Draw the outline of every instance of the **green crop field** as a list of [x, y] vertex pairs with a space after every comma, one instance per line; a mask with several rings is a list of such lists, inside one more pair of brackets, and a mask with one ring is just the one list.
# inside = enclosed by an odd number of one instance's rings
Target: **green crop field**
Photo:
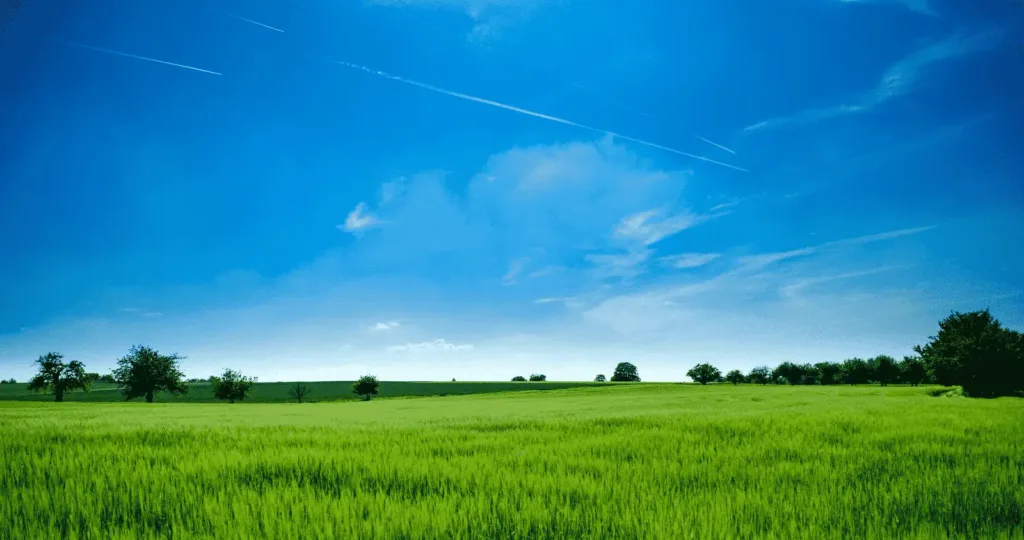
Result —
[[1024, 400], [932, 397], [927, 388], [658, 385], [637, 384], [549, 391], [308, 404], [29, 403], [0, 401], [0, 537], [33, 539], [76, 538], [661, 538], [1024, 538]]
[[[608, 383], [578, 382], [416, 382], [403, 381], [397, 382], [387, 381], [380, 386], [380, 397], [443, 396], [527, 390], [549, 390], [598, 385]], [[304, 401], [320, 402], [359, 399], [352, 391], [353, 381], [320, 381], [305, 383], [311, 391]], [[295, 401], [287, 394], [294, 383], [271, 382], [257, 383], [245, 402], [257, 403], [281, 403]], [[112, 402], [122, 401], [122, 397], [115, 384], [95, 383], [89, 392], [73, 391], [65, 395], [65, 401]], [[179, 396], [166, 393], [157, 393], [155, 397], [156, 402], [215, 403], [211, 385], [207, 383], [191, 383], [187, 394]], [[27, 384], [0, 384], [0, 400], [37, 401], [53, 401], [53, 394], [28, 391]]]

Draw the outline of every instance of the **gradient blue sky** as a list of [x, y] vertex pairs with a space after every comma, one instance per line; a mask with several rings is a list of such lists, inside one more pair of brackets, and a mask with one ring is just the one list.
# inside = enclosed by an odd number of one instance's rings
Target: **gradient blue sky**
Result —
[[[31, 1], [0, 35], [0, 376], [27, 379], [36, 356], [55, 349], [103, 373], [134, 343], [182, 354], [188, 376], [206, 376], [232, 366], [266, 380], [350, 379], [370, 371], [385, 379], [500, 380], [541, 371], [551, 379], [588, 379], [624, 360], [636, 363], [644, 380], [682, 380], [693, 363], [709, 361], [724, 369], [911, 352], [949, 311], [989, 308], [1009, 326], [1024, 326], [1024, 10], [1007, 1], [899, 0], [725, 0], [630, 2], [606, 0], [376, 0], [353, 2], [68, 0], [59, 6]], [[206, 72], [119, 55], [108, 50], [198, 68]]]

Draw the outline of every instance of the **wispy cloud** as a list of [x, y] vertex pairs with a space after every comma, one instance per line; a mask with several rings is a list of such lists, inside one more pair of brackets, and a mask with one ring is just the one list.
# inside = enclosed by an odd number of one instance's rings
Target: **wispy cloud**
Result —
[[163, 312], [148, 311], [137, 308], [127, 307], [129, 308], [122, 308], [117, 311], [123, 313], [136, 315], [143, 318], [155, 318], [164, 316]]
[[776, 252], [740, 257], [738, 261], [741, 269], [748, 270], [756, 270], [775, 263], [794, 258], [813, 254], [828, 249], [882, 241], [921, 233], [934, 229], [935, 225], [895, 230], [881, 233], [827, 242], [817, 245], [781, 252]]
[[118, 51], [103, 48], [99, 47], [71, 42], [66, 42], [70, 45], [77, 47], [119, 56], [141, 60], [185, 69], [199, 72], [221, 76], [221, 73], [183, 64], [175, 63]]
[[730, 153], [736, 155], [736, 152], [729, 148], [717, 143], [700, 136], [695, 135], [695, 139], [696, 138], [708, 144]]
[[934, 64], [992, 47], [997, 41], [999, 34], [995, 32], [986, 32], [968, 36], [957, 34], [918, 50], [894, 64], [885, 72], [875, 89], [860, 96], [851, 103], [834, 106], [806, 109], [792, 115], [761, 121], [743, 128], [743, 132], [752, 132], [793, 125], [805, 125], [848, 114], [868, 111], [893, 99], [907, 94], [915, 90], [924, 71]]
[[686, 152], [641, 139], [631, 137], [606, 130], [582, 124], [561, 118], [498, 102], [449, 90], [421, 82], [394, 75], [352, 63], [340, 61], [335, 61], [334, 63], [399, 82], [453, 97], [499, 108], [542, 119], [619, 138], [643, 145], [740, 171], [747, 172], [745, 169], [702, 156]]
[[594, 265], [597, 279], [620, 278], [628, 280], [641, 275], [644, 271], [642, 266], [648, 259], [651, 252], [647, 249], [639, 249], [617, 254], [591, 254], [585, 255], [585, 260]]
[[277, 32], [284, 33], [284, 31], [275, 27], [264, 24], [256, 21], [221, 9], [217, 9], [217, 11], [225, 15], [236, 19], [245, 22]]
[[386, 352], [413, 352], [444, 351], [449, 352], [473, 350], [474, 346], [471, 344], [457, 344], [449, 342], [444, 339], [438, 339], [431, 342], [409, 343], [387, 347]]
[[380, 220], [372, 213], [368, 210], [364, 202], [360, 202], [348, 215], [344, 223], [337, 226], [337, 229], [354, 234], [376, 226], [380, 224]]
[[527, 257], [512, 260], [508, 269], [502, 280], [504, 286], [516, 285], [518, 277], [522, 272], [530, 259]]
[[380, 331], [390, 330], [399, 327], [401, 324], [396, 321], [389, 321], [387, 322], [378, 322], [370, 328], [371, 330]]
[[930, 16], [937, 16], [937, 14], [931, 6], [929, 0], [837, 0], [841, 3], [855, 4], [868, 3], [888, 3], [901, 5], [914, 12]]
[[699, 224], [714, 216], [699, 215], [686, 212], [666, 216], [662, 210], [655, 209], [634, 214], [623, 218], [613, 233], [613, 237], [647, 246]]
[[857, 278], [893, 270], [900, 268], [899, 266], [886, 266], [860, 271], [848, 272], [802, 279], [792, 282], [780, 287], [779, 291], [782, 296], [786, 298], [794, 298], [798, 296], [798, 293], [811, 286], [842, 280]]
[[674, 268], [681, 269], [695, 268], [706, 265], [721, 257], [721, 253], [683, 253], [679, 254], [661, 257], [659, 260]]

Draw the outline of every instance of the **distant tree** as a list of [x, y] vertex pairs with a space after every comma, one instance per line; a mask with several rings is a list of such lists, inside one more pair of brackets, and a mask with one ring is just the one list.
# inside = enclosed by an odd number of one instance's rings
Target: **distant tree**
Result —
[[954, 312], [939, 322], [939, 331], [926, 345], [915, 347], [915, 351], [920, 355], [928, 371], [938, 383], [946, 386], [959, 385], [969, 397], [988, 397], [1014, 395], [1024, 391], [1024, 334], [1004, 328], [987, 310], [966, 313]]
[[752, 369], [747, 377], [750, 382], [754, 384], [758, 384], [767, 385], [772, 379], [772, 370], [767, 366], [759, 366]]
[[373, 396], [378, 394], [380, 383], [376, 377], [372, 375], [365, 375], [353, 384], [353, 393], [362, 396], [365, 401], [369, 401]]
[[782, 363], [773, 370], [772, 375], [773, 379], [782, 379], [787, 383], [791, 385], [801, 384], [803, 381], [803, 371], [801, 366], [788, 361]]
[[531, 374], [530, 378], [529, 376], [529, 381], [534, 382], [542, 382], [546, 381], [546, 375], [542, 374]]
[[842, 365], [842, 374], [843, 382], [851, 385], [866, 384], [870, 382], [873, 372], [871, 364], [866, 360], [858, 358], [853, 358], [844, 361]]
[[616, 382], [640, 382], [641, 380], [638, 373], [637, 367], [631, 363], [627, 362], [619, 362], [616, 367], [611, 378], [611, 381]]
[[720, 371], [712, 365], [705, 363], [697, 365], [688, 371], [686, 375], [696, 382], [705, 385], [709, 382], [716, 381], [721, 375]]
[[456, 382], [456, 379], [454, 378], [453, 377], [452, 382]]
[[818, 382], [823, 385], [833, 385], [841, 382], [842, 367], [840, 364], [832, 362], [821, 362], [814, 365], [819, 374]]
[[243, 375], [238, 371], [226, 368], [222, 375], [213, 379], [212, 386], [213, 392], [216, 399], [233, 403], [244, 400], [251, 391], [255, 385], [257, 380], [255, 377], [247, 377]]
[[145, 397], [147, 403], [152, 403], [156, 392], [164, 391], [175, 394], [185, 394], [189, 389], [183, 381], [184, 375], [180, 370], [178, 362], [184, 358], [176, 354], [164, 355], [153, 349], [145, 346], [133, 346], [127, 355], [118, 361], [118, 366], [113, 372], [113, 376], [120, 388], [124, 399], [128, 400]]
[[736, 384], [746, 382], [746, 378], [740, 370], [733, 370], [729, 371], [725, 377], [725, 380], [735, 385]]
[[91, 383], [97, 382], [101, 376], [97, 373], [87, 372], [85, 375], [86, 380], [90, 382]]
[[521, 376], [516, 376], [511, 379], [513, 383], [514, 382], [525, 382], [527, 379], [525, 377]]
[[819, 384], [820, 378], [820, 373], [817, 367], [811, 364], [807, 363], [798, 366], [800, 370], [800, 384], [807, 385], [815, 385]]
[[886, 386], [897, 379], [899, 374], [899, 367], [895, 359], [890, 356], [884, 355], [879, 355], [870, 361], [871, 370], [873, 371], [872, 379], [878, 382], [883, 386]]
[[604, 374], [599, 374], [595, 377], [594, 381], [597, 382], [606, 382], [606, 378]]
[[0, 380], [0, 384], [17, 384], [17, 381], [13, 378], [5, 380]]
[[310, 393], [310, 390], [306, 384], [299, 382], [295, 382], [289, 390], [289, 396], [297, 400], [298, 403], [302, 403], [303, 399]]
[[79, 389], [87, 391], [90, 385], [82, 362], [74, 360], [64, 364], [62, 354], [51, 352], [39, 357], [36, 362], [39, 366], [39, 372], [29, 381], [28, 389], [32, 391], [52, 391], [56, 402], [63, 402], [65, 392]]
[[110, 384], [114, 384], [117, 383], [112, 374], [102, 374], [97, 377], [94, 382]]
[[919, 357], [905, 356], [900, 365], [901, 376], [901, 380], [913, 386], [917, 386], [926, 379], [927, 375], [926, 368], [923, 361]]

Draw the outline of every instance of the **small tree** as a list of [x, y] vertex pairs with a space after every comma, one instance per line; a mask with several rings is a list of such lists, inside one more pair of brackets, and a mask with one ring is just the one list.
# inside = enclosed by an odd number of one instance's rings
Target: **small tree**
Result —
[[365, 375], [353, 384], [352, 392], [363, 397], [364, 401], [369, 401], [374, 395], [378, 395], [378, 391], [380, 383], [376, 377], [372, 375]]
[[1024, 334], [1002, 327], [999, 321], [987, 310], [965, 313], [954, 312], [939, 323], [939, 333], [931, 338], [927, 345], [915, 347], [931, 375], [942, 385], [959, 385], [968, 396], [987, 397], [1011, 395], [1024, 391]]
[[257, 380], [255, 377], [247, 377], [243, 375], [238, 371], [226, 369], [220, 377], [215, 377], [212, 383], [212, 387], [215, 398], [219, 400], [226, 400], [233, 404], [236, 401], [240, 401], [244, 400], [254, 387]]
[[295, 382], [289, 390], [289, 396], [297, 400], [298, 403], [302, 403], [303, 399], [310, 393], [310, 390], [306, 384], [299, 382]]
[[901, 379], [913, 386], [917, 386], [926, 379], [927, 375], [925, 365], [919, 357], [905, 356], [900, 366], [901, 372]]
[[865, 360], [858, 358], [853, 358], [845, 361], [842, 365], [842, 374], [843, 382], [852, 385], [861, 384], [865, 384], [869, 382], [871, 377], [872, 371], [870, 364]]
[[611, 381], [616, 382], [640, 382], [641, 380], [638, 374], [637, 367], [631, 363], [627, 362], [620, 362], [616, 367], [611, 378]]
[[189, 388], [183, 381], [185, 375], [180, 371], [178, 361], [184, 359], [176, 354], [162, 355], [155, 350], [145, 346], [133, 346], [127, 355], [118, 361], [118, 367], [113, 372], [114, 377], [120, 387], [124, 399], [129, 400], [141, 397], [145, 397], [147, 403], [152, 403], [157, 392], [164, 391], [176, 394], [185, 394]]
[[788, 384], [793, 385], [801, 384], [803, 380], [803, 369], [798, 365], [788, 361], [782, 363], [773, 370], [772, 375], [774, 379], [784, 379]]
[[606, 378], [604, 374], [599, 374], [595, 377], [594, 381], [597, 382], [606, 382]]
[[511, 379], [513, 383], [514, 382], [525, 382], [527, 379], [525, 377], [521, 376], [515, 376]]
[[698, 382], [702, 385], [705, 385], [709, 382], [717, 380], [721, 375], [720, 371], [712, 365], [706, 363], [702, 363], [689, 370], [686, 375], [696, 382]]
[[881, 384], [881, 386], [886, 386], [898, 378], [899, 368], [895, 359], [890, 356], [884, 355], [880, 355], [871, 360], [871, 366], [874, 373], [873, 379]]
[[546, 375], [542, 374], [531, 374], [530, 378], [529, 376], [529, 381], [534, 382], [542, 382], [546, 381]]
[[831, 385], [841, 383], [840, 377], [842, 372], [842, 368], [840, 364], [832, 362], [823, 362], [815, 364], [815, 366], [819, 373], [819, 382], [823, 385]]
[[752, 383], [766, 385], [772, 380], [772, 371], [770, 367], [766, 366], [758, 366], [751, 370], [748, 376], [748, 380]]
[[740, 370], [735, 369], [730, 371], [729, 371], [725, 377], [725, 380], [735, 385], [737, 384], [746, 382], [746, 378]]
[[32, 391], [52, 391], [56, 402], [63, 402], [65, 392], [77, 389], [87, 391], [90, 384], [82, 362], [74, 360], [64, 364], [62, 354], [51, 352], [38, 358], [36, 362], [39, 366], [39, 372], [29, 381], [28, 389]]

